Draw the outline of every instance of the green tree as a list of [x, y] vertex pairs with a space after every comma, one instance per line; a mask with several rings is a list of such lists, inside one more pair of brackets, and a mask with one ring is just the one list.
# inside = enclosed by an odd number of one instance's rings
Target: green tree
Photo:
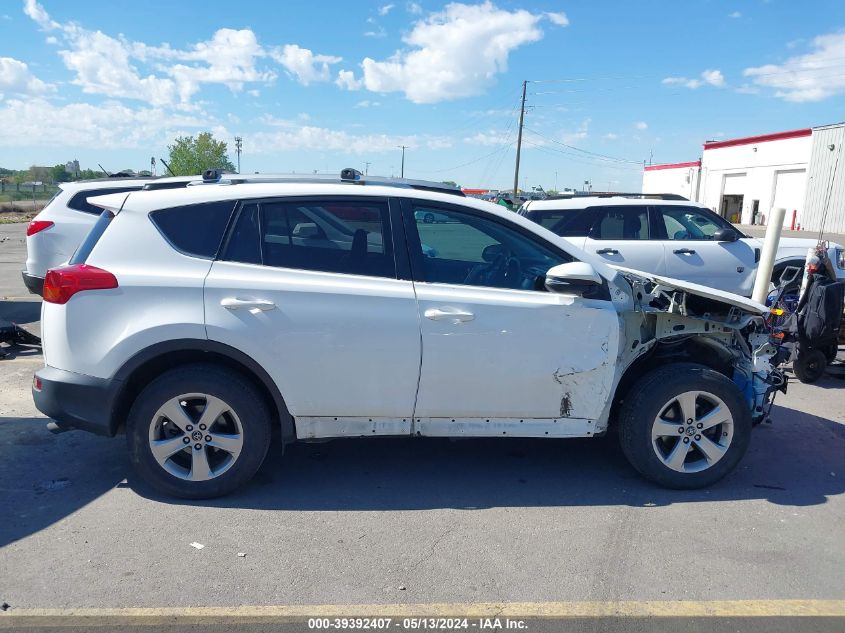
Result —
[[449, 185], [454, 187], [458, 187], [457, 183], [453, 181], [442, 181], [442, 185], [443, 184]]
[[196, 138], [189, 136], [176, 138], [173, 145], [168, 145], [170, 168], [174, 175], [195, 175], [200, 174], [206, 169], [216, 168], [231, 172], [236, 171], [227, 154], [227, 146], [225, 142], [215, 140], [210, 132], [202, 132]]
[[71, 176], [66, 170], [64, 164], [59, 164], [50, 168], [50, 179], [52, 183], [66, 182], [70, 180]]

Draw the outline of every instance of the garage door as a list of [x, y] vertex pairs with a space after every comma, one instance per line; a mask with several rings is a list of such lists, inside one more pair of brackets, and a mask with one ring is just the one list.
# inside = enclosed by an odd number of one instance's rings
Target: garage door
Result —
[[724, 180], [723, 195], [741, 195], [745, 194], [746, 173], [738, 173], [736, 174], [728, 174], [724, 176]]
[[786, 211], [784, 225], [790, 225], [792, 221], [793, 211], [797, 211], [797, 220], [800, 224], [804, 200], [806, 177], [806, 170], [802, 169], [775, 171], [775, 192], [772, 207], [784, 207]]

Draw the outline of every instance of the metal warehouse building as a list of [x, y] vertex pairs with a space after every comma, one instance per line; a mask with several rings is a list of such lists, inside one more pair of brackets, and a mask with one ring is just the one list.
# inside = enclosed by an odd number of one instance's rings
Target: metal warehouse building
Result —
[[841, 148], [845, 142], [845, 123], [777, 133], [704, 143], [701, 161], [645, 166], [642, 191], [646, 193], [676, 193], [706, 205], [730, 221], [748, 224], [765, 224], [771, 208], [786, 207], [785, 227], [818, 231], [824, 221], [825, 231], [845, 232], [845, 163]]

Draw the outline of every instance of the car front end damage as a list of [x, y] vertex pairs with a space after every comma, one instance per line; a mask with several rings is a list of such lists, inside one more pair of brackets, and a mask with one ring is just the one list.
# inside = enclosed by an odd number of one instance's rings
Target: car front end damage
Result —
[[[764, 318], [769, 308], [746, 298], [684, 281], [654, 276], [636, 271], [620, 270], [624, 291], [630, 289], [631, 309], [619, 311], [625, 331], [626, 346], [620, 348], [619, 365], [623, 371], [637, 373], [637, 366], [653, 366], [682, 359], [706, 365], [721, 372], [733, 381], [741, 392], [756, 424], [766, 420], [777, 391], [786, 391], [787, 378], [778, 367], [789, 358], [789, 353], [772, 334]], [[620, 296], [629, 294], [621, 291]]]

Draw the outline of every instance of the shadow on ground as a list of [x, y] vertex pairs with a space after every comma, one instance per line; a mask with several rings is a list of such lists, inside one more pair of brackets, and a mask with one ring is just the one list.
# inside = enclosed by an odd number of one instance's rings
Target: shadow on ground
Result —
[[327, 443], [290, 445], [283, 456], [273, 449], [257, 477], [243, 489], [223, 499], [190, 502], [158, 496], [130, 476], [123, 438], [107, 439], [80, 432], [51, 435], [42, 418], [0, 418], [0, 507], [16, 508], [16, 515], [0, 523], [0, 546], [47, 527], [119, 485], [128, 475], [131, 487], [140, 495], [161, 503], [272, 510], [342, 511], [384, 511], [441, 508], [474, 509], [496, 507], [624, 505], [635, 506], [734, 500], [762, 499], [778, 505], [805, 506], [825, 503], [828, 497], [845, 493], [845, 426], [776, 405], [773, 425], [763, 425], [754, 430], [751, 448], [737, 470], [712, 488], [694, 491], [665, 490], [642, 480], [627, 464], [614, 438], [559, 440], [487, 439], [452, 441], [440, 438], [339, 440]]

